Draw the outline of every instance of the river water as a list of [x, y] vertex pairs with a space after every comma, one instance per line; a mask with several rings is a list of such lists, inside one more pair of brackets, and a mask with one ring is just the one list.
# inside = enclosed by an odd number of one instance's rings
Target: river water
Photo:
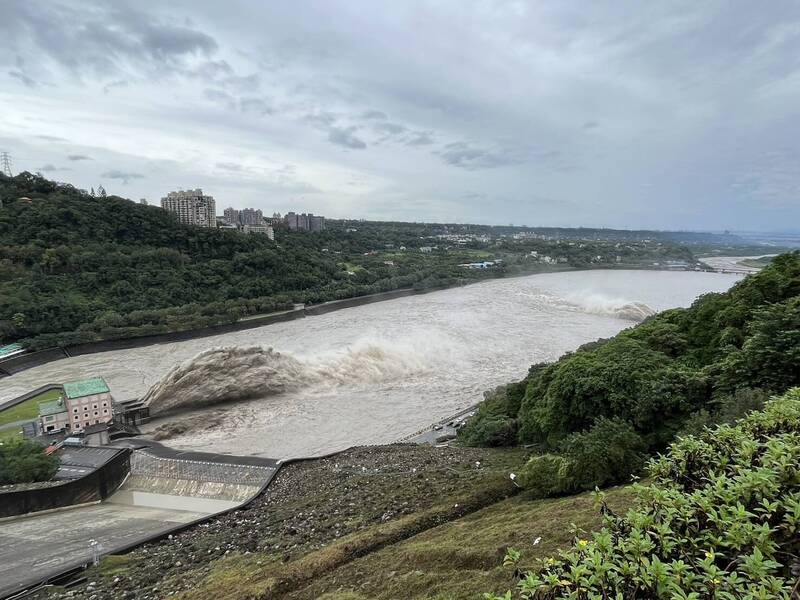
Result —
[[46, 382], [62, 382], [89, 376], [104, 376], [117, 400], [139, 397], [169, 374], [152, 393], [154, 411], [181, 406], [181, 412], [156, 418], [148, 429], [175, 422], [184, 422], [189, 429], [166, 442], [173, 447], [279, 458], [319, 454], [361, 444], [390, 442], [479, 401], [486, 389], [523, 377], [531, 363], [550, 361], [588, 341], [610, 336], [634, 323], [620, 316], [619, 309], [636, 301], [657, 310], [689, 305], [700, 293], [726, 290], [742, 276], [719, 273], [601, 270], [545, 274], [487, 281], [469, 286], [361, 306], [312, 317], [219, 336], [64, 359], [1, 380], [0, 400], [11, 398]]

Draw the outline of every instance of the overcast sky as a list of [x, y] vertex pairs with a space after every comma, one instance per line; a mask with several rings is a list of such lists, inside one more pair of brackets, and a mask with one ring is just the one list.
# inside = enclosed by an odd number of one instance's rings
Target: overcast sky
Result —
[[333, 217], [545, 225], [712, 229], [784, 230], [800, 224], [800, 3], [792, 1], [648, 2], [476, 2], [441, 0], [426, 2], [205, 0], [76, 2], [0, 0], [0, 149], [12, 152], [15, 170], [41, 171], [47, 177], [155, 203], [169, 190], [200, 187], [217, 198], [217, 208], [254, 206], [267, 212], [308, 211]]

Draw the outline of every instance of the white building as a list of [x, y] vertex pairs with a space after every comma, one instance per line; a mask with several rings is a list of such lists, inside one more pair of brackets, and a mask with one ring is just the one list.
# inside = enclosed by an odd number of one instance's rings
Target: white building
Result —
[[215, 201], [213, 197], [204, 195], [200, 188], [193, 190], [170, 192], [160, 200], [162, 208], [176, 214], [179, 222], [196, 226], [214, 228], [216, 227], [216, 212]]
[[269, 239], [274, 241], [275, 237], [274, 234], [274, 230], [272, 226], [264, 224], [265, 225], [252, 225], [246, 224], [242, 226], [242, 232], [249, 234], [253, 233], [266, 235]]

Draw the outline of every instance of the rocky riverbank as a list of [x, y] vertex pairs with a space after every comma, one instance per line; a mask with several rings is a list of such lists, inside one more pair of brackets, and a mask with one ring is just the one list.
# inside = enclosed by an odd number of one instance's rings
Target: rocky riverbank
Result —
[[[289, 566], [303, 556], [382, 525], [393, 527], [392, 536], [409, 537], [420, 530], [463, 515], [516, 492], [507, 475], [524, 461], [524, 451], [405, 445], [355, 448], [332, 457], [288, 465], [279, 474], [266, 492], [246, 508], [210, 521], [164, 540], [143, 546], [126, 555], [109, 557], [86, 573], [87, 582], [70, 588], [52, 588], [38, 593], [35, 598], [97, 600], [124, 598], [148, 600], [189, 592], [201, 581], [210, 577], [218, 566], [239, 558], [264, 577], [271, 577], [275, 569]], [[358, 555], [358, 542], [353, 542], [353, 556]]]

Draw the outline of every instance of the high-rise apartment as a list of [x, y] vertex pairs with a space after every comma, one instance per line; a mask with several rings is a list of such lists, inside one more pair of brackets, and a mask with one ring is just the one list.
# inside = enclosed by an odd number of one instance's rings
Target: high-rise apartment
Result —
[[176, 214], [179, 222], [202, 227], [216, 228], [215, 202], [213, 197], [204, 195], [200, 188], [193, 190], [170, 192], [160, 200], [162, 208]]

